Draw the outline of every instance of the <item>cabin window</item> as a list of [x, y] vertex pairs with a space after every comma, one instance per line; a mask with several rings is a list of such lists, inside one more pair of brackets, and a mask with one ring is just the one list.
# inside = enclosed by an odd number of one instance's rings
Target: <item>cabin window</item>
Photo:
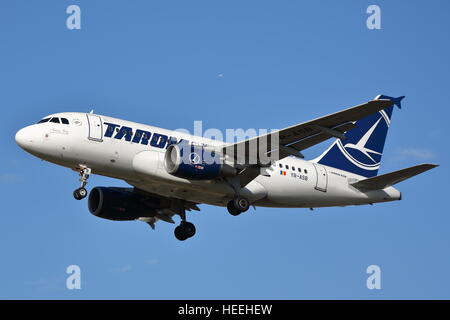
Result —
[[295, 171], [295, 167], [293, 166], [292, 165], [292, 170]]
[[307, 174], [307, 170], [305, 169], [304, 168], [304, 173]]
[[280, 163], [279, 166], [281, 168], [284, 166]]
[[61, 118], [61, 122], [64, 124], [69, 124], [69, 123], [68, 119], [64, 118]]
[[286, 169], [288, 169], [289, 171], [289, 166], [287, 164], [286, 167], [285, 165]]
[[56, 123], [60, 123], [59, 118], [54, 117], [52, 118], [51, 118], [50, 122]]

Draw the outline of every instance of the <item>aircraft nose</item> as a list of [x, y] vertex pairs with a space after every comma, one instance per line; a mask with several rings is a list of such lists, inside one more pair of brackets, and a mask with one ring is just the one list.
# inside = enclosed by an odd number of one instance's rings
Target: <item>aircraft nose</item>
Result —
[[33, 143], [33, 139], [30, 128], [28, 127], [26, 127], [21, 129], [16, 133], [15, 138], [16, 143], [22, 148], [25, 149], [29, 148]]

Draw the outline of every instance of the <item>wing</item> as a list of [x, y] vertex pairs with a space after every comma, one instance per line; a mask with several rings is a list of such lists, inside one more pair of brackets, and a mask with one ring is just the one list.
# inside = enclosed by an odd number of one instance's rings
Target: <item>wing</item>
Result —
[[[396, 102], [386, 99], [377, 99], [335, 113], [273, 132], [229, 145], [223, 148], [222, 152], [235, 161], [236, 164], [242, 168], [243, 181], [240, 186], [244, 186], [259, 174], [259, 170], [244, 170], [249, 167], [258, 167], [270, 165], [270, 161], [278, 160], [291, 155], [303, 157], [300, 152], [301, 151], [326, 140], [333, 137], [340, 138], [345, 138], [344, 133], [349, 130], [355, 127], [354, 122], [374, 113], [393, 105]], [[261, 155], [265, 155], [262, 159]]]
[[200, 210], [195, 202], [172, 198], [165, 197], [148, 192], [138, 188], [128, 189], [128, 190], [140, 196], [141, 201], [149, 208], [149, 213], [152, 212], [147, 216], [138, 218], [138, 220], [148, 223], [151, 228], [155, 230], [155, 223], [160, 220], [170, 223], [175, 223], [175, 221], [171, 218], [175, 215], [184, 215], [186, 211], [192, 211], [190, 210], [200, 211]]
[[[268, 146], [266, 152], [275, 151], [271, 148], [272, 140], [278, 139], [276, 147], [280, 152], [279, 160], [291, 154], [298, 155], [300, 151], [322, 142], [333, 137], [342, 138], [344, 133], [354, 127], [353, 122], [386, 108], [394, 103], [390, 100], [380, 99], [382, 100], [373, 100], [366, 103], [306, 122], [282, 129], [278, 131], [256, 137], [230, 145], [225, 146], [223, 150], [224, 154], [232, 154], [236, 160], [244, 160], [249, 153], [255, 151], [253, 146]], [[245, 151], [243, 155], [241, 151]]]

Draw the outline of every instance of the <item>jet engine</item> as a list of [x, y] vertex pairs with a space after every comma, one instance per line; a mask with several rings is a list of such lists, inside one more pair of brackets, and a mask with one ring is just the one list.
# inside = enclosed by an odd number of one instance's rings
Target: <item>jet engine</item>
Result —
[[165, 154], [164, 163], [166, 171], [170, 174], [182, 178], [196, 180], [208, 180], [223, 176], [231, 176], [236, 175], [236, 169], [231, 166], [224, 163], [223, 162], [219, 154], [213, 150], [210, 150], [200, 146], [184, 144], [173, 144], [168, 147]]
[[155, 208], [159, 204], [148, 205], [148, 199], [132, 191], [132, 189], [108, 187], [95, 187], [90, 192], [88, 200], [88, 207], [90, 212], [95, 216], [106, 219], [123, 221], [128, 220], [134, 220], [140, 217], [145, 217], [154, 216], [156, 213]]

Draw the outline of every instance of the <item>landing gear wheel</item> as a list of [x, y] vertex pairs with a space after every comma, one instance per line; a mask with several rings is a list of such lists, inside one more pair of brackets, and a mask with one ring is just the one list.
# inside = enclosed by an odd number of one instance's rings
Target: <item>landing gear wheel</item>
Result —
[[234, 207], [241, 212], [245, 212], [249, 209], [250, 205], [249, 201], [244, 197], [238, 196], [233, 200]]
[[88, 193], [85, 187], [90, 174], [91, 174], [91, 169], [85, 166], [80, 165], [77, 171], [79, 172], [80, 177], [79, 181], [81, 182], [81, 187], [77, 189], [73, 192], [73, 195], [76, 200], [80, 200], [86, 197]]
[[196, 232], [196, 228], [195, 228], [194, 224], [193, 224], [189, 222], [182, 222], [180, 225], [175, 228], [174, 232], [175, 236], [178, 240], [183, 241], [194, 236]]
[[80, 200], [86, 197], [87, 195], [87, 190], [83, 187], [82, 187], [75, 190], [74, 189], [73, 195], [76, 200]]
[[227, 207], [228, 211], [231, 215], [236, 216], [240, 215], [242, 212], [236, 209], [236, 207], [234, 205], [233, 201], [229, 201], [227, 205]]
[[195, 225], [190, 222], [184, 222], [182, 225], [182, 226], [187, 237], [190, 238], [194, 236], [196, 232], [196, 230]]
[[183, 229], [181, 225], [180, 225], [175, 228], [174, 233], [175, 236], [178, 240], [183, 241], [187, 239], [188, 238], [186, 234], [184, 229]]

